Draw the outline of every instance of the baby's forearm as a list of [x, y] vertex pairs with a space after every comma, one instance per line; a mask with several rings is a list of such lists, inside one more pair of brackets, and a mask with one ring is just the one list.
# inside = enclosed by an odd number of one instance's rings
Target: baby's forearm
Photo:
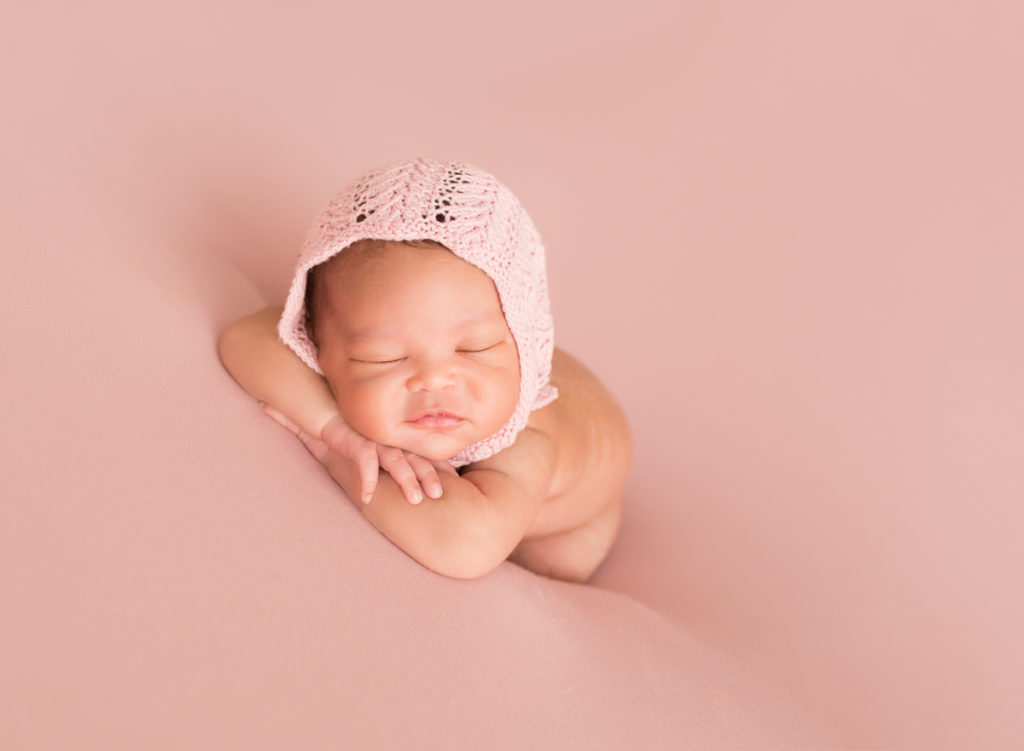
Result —
[[273, 406], [286, 415], [309, 435], [319, 437], [325, 425], [338, 414], [338, 408], [326, 380], [311, 369], [279, 339], [276, 328], [281, 312], [281, 307], [269, 307], [230, 324], [220, 336], [218, 348], [222, 362], [238, 383], [252, 396]]
[[[427, 568], [452, 578], [473, 578], [489, 572], [507, 558], [522, 537], [522, 533], [495, 511], [495, 500], [487, 498], [469, 479], [440, 472], [445, 494], [438, 500], [428, 499], [417, 505], [408, 504], [403, 498], [401, 490], [390, 476], [382, 473], [374, 498], [368, 505], [354, 501], [364, 516], [398, 547]], [[326, 465], [331, 475], [352, 499], [358, 498], [359, 478], [356, 465], [345, 457], [332, 453]]]

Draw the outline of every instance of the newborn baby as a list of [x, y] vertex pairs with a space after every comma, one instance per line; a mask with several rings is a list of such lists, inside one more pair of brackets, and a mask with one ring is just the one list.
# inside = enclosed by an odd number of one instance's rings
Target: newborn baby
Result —
[[462, 163], [417, 159], [370, 172], [343, 191], [325, 208], [306, 239], [285, 307], [268, 308], [234, 322], [220, 335], [219, 350], [223, 363], [240, 385], [261, 402], [266, 413], [297, 435], [366, 516], [390, 540], [424, 566], [452, 578], [481, 576], [508, 559], [544, 576], [586, 582], [608, 552], [619, 530], [623, 487], [633, 452], [629, 427], [615, 399], [581, 363], [553, 345], [543, 247], [531, 221], [510, 191], [488, 174]]

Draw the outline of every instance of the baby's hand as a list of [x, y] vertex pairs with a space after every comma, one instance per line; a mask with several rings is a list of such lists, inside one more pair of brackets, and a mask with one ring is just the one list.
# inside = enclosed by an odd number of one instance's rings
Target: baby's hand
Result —
[[421, 485], [430, 498], [439, 498], [442, 493], [442, 487], [436, 471], [456, 472], [448, 462], [434, 462], [396, 447], [386, 446], [373, 442], [349, 426], [339, 414], [323, 428], [322, 437], [331, 450], [354, 461], [359, 469], [363, 502], [369, 503], [375, 491], [378, 478], [378, 467], [385, 469], [400, 487], [406, 500], [414, 505], [424, 500]]
[[437, 472], [442, 471], [458, 474], [448, 461], [432, 461], [398, 448], [380, 445], [368, 439], [350, 427], [339, 413], [323, 429], [319, 439], [308, 435], [281, 413], [265, 403], [261, 403], [261, 407], [266, 414], [298, 436], [320, 463], [326, 463], [328, 451], [332, 451], [356, 463], [360, 475], [361, 498], [364, 503], [370, 503], [375, 492], [379, 474], [378, 467], [383, 467], [393, 478], [408, 502], [417, 504], [423, 500], [421, 484], [430, 498], [441, 498], [442, 488]]
[[[385, 469], [400, 487], [406, 500], [414, 505], [423, 501], [423, 490], [432, 500], [442, 497], [443, 489], [437, 472], [447, 472], [457, 476], [457, 472], [449, 462], [429, 460], [411, 452], [395, 447], [373, 443], [364, 438], [376, 451], [376, 464]], [[372, 488], [368, 495], [364, 489], [363, 501], [369, 503], [373, 493]], [[375, 487], [377, 477], [376, 466], [371, 477]], [[365, 477], [361, 466], [361, 480]]]

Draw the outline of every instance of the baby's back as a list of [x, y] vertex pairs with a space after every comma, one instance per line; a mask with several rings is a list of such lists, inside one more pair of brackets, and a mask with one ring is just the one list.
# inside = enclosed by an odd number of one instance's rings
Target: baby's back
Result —
[[603, 515], [618, 519], [623, 488], [632, 458], [632, 440], [629, 425], [621, 408], [607, 389], [584, 365], [563, 350], [556, 349], [553, 356], [551, 382], [559, 391], [559, 397], [549, 405], [532, 413], [529, 426], [549, 434], [558, 450], [557, 460], [548, 494], [525, 538], [545, 536], [575, 529]]

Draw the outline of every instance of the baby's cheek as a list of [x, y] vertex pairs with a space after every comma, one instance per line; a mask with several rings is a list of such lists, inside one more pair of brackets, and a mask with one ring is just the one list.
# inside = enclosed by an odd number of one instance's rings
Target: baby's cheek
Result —
[[514, 369], [509, 367], [503, 368], [495, 376], [493, 380], [497, 389], [505, 401], [511, 401], [513, 407], [517, 403], [520, 387], [520, 377], [517, 365]]
[[347, 423], [358, 432], [379, 443], [387, 443], [385, 409], [388, 399], [381, 389], [359, 385], [350, 384], [338, 399], [339, 410]]
[[492, 432], [497, 431], [506, 423], [513, 413], [518, 401], [520, 384], [518, 371], [511, 372], [507, 369], [495, 369], [480, 381], [479, 398], [482, 404], [486, 405], [487, 413], [487, 431]]

